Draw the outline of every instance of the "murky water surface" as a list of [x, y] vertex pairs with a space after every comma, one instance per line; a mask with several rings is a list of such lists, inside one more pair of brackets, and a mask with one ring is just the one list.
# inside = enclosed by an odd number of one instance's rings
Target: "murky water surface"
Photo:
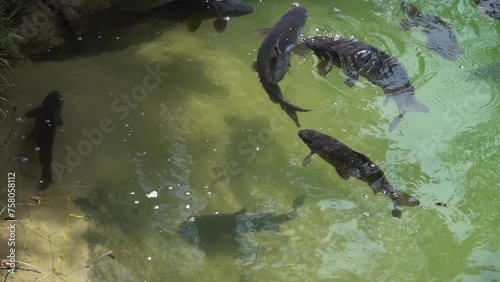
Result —
[[[72, 272], [112, 249], [117, 260], [104, 257], [66, 279], [84, 281], [88, 275], [94, 281], [494, 281], [500, 280], [500, 179], [499, 130], [500, 102], [498, 90], [500, 23], [480, 14], [473, 1], [419, 1], [414, 4], [428, 13], [438, 14], [454, 29], [463, 52], [457, 61], [448, 61], [424, 48], [427, 36], [417, 27], [403, 32], [398, 23], [404, 18], [397, 1], [305, 1], [300, 2], [309, 10], [305, 36], [332, 34], [363, 40], [392, 54], [404, 65], [416, 90], [416, 97], [430, 108], [430, 113], [407, 113], [394, 132], [388, 133], [388, 126], [398, 109], [392, 100], [384, 106], [383, 91], [362, 78], [352, 89], [345, 85], [343, 75], [335, 68], [326, 79], [316, 72], [317, 59], [312, 53], [306, 58], [293, 56], [289, 72], [280, 85], [289, 101], [314, 111], [298, 114], [303, 128], [311, 128], [332, 136], [374, 160], [386, 173], [395, 187], [420, 199], [421, 206], [404, 208], [401, 219], [391, 217], [391, 201], [383, 195], [375, 196], [366, 183], [353, 179], [345, 181], [325, 162], [316, 156], [307, 168], [300, 164], [310, 151], [297, 136], [298, 127], [267, 96], [250, 66], [263, 39], [254, 33], [255, 29], [272, 26], [290, 6], [290, 2], [250, 1], [257, 9], [252, 15], [231, 19], [224, 34], [216, 34], [210, 21], [203, 22], [198, 32], [189, 33], [186, 27], [157, 22], [130, 28], [126, 34], [140, 37], [147, 30], [168, 29], [151, 40], [134, 42], [127, 48], [110, 51], [93, 38], [81, 38], [82, 50], [92, 55], [80, 56], [59, 62], [24, 62], [16, 66], [14, 77], [20, 114], [41, 103], [45, 94], [57, 88], [65, 98], [62, 114], [64, 124], [57, 133], [54, 146], [55, 182], [44, 194], [44, 206], [28, 207], [44, 215], [32, 227], [47, 236], [71, 225], [77, 231], [57, 240], [62, 254], [48, 248], [46, 239], [30, 246], [36, 235], [27, 238], [29, 251], [21, 254], [35, 265], [44, 263], [36, 257], [63, 258], [65, 269], [60, 274]], [[249, 214], [290, 212], [294, 198], [307, 194], [296, 218], [280, 224], [279, 230], [243, 233], [236, 243], [227, 236], [197, 246], [177, 235], [178, 226], [192, 216], [236, 213], [244, 207]], [[37, 155], [22, 137], [28, 135], [35, 122], [25, 119], [23, 123], [6, 121], [2, 126], [12, 128], [9, 157], [27, 156], [27, 163], [10, 162], [9, 170], [17, 171], [20, 200], [36, 193], [36, 184], [40, 171]], [[86, 217], [67, 217], [67, 212]]]

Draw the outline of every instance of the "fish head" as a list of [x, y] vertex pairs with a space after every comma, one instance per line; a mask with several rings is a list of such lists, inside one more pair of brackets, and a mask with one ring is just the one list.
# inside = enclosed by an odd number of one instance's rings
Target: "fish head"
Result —
[[313, 151], [320, 151], [323, 146], [321, 140], [322, 140], [324, 135], [314, 130], [311, 130], [306, 129], [298, 131], [298, 135], [307, 146]]
[[60, 93], [60, 92], [56, 90], [49, 93], [44, 100], [41, 107], [42, 107], [42, 111], [45, 113], [57, 113], [57, 115], [61, 111], [64, 99]]
[[220, 0], [218, 1], [216, 0], [212, 2], [217, 13], [219, 18], [232, 17], [242, 16], [248, 14], [253, 13], [255, 9], [252, 5], [240, 0]]
[[196, 217], [192, 216], [185, 221], [180, 224], [177, 230], [177, 234], [185, 241], [189, 243], [199, 244], [198, 243], [199, 239], [198, 230], [195, 224], [195, 218]]

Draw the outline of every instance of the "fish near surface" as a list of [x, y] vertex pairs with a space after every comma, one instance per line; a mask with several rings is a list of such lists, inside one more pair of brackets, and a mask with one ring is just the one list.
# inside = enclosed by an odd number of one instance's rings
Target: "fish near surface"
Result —
[[305, 8], [300, 6], [296, 6], [283, 15], [269, 32], [259, 48], [257, 57], [257, 61], [253, 65], [253, 69], [258, 72], [259, 78], [262, 85], [272, 102], [280, 105], [283, 111], [285, 111], [298, 127], [301, 127], [297, 116], [297, 112], [306, 112], [311, 110], [305, 109], [291, 103], [285, 99], [278, 84], [284, 77], [290, 65], [290, 57], [292, 52], [300, 43], [300, 35], [305, 25], [307, 17], [307, 12]]
[[44, 190], [48, 188], [51, 182], [53, 183], [51, 166], [52, 158], [53, 144], [57, 127], [62, 126], [63, 122], [60, 115], [64, 99], [58, 91], [52, 91], [45, 98], [41, 106], [26, 112], [25, 116], [29, 118], [35, 118], [35, 128], [32, 134], [38, 148], [39, 160], [42, 170], [42, 174], [38, 186], [38, 190]]
[[478, 4], [480, 12], [485, 15], [492, 18], [499, 20], [500, 20], [500, 0], [475, 0], [476, 4]]
[[289, 213], [277, 214], [272, 212], [257, 214], [248, 214], [244, 208], [238, 212], [229, 214], [217, 214], [196, 216], [192, 216], [187, 220], [180, 224], [178, 230], [178, 234], [186, 241], [194, 244], [209, 255], [225, 252], [230, 252], [244, 247], [244, 243], [240, 235], [244, 233], [266, 231], [279, 231], [281, 223], [294, 219], [298, 216], [298, 210], [303, 204], [306, 196], [304, 195], [298, 197], [294, 200], [292, 209]]
[[214, 19], [214, 27], [217, 32], [222, 33], [226, 29], [228, 21], [233, 17], [243, 16], [254, 12], [255, 8], [251, 5], [241, 0], [176, 0], [160, 6], [150, 9], [148, 13], [153, 17], [164, 17], [171, 21], [178, 22], [185, 22], [190, 32], [196, 31], [204, 20]]
[[406, 1], [403, 1], [400, 6], [401, 10], [405, 13], [406, 19], [401, 22], [401, 26], [405, 31], [411, 27], [415, 27], [419, 26], [424, 28], [424, 32], [428, 35], [426, 48], [431, 51], [436, 53], [445, 59], [452, 61], [456, 60], [463, 51], [459, 46], [455, 33], [451, 28], [441, 17], [424, 13], [411, 4]]
[[406, 112], [429, 112], [429, 108], [415, 98], [415, 90], [405, 69], [397, 59], [373, 46], [360, 41], [341, 39], [327, 36], [325, 37], [313, 37], [306, 39], [307, 46], [314, 51], [321, 61], [318, 65], [318, 72], [323, 75], [329, 74], [334, 65], [341, 68], [346, 78], [344, 82], [347, 86], [352, 87], [359, 78], [359, 76], [363, 76], [371, 83], [382, 88], [387, 98], [394, 98], [399, 110], [399, 115], [394, 118], [389, 128], [389, 132], [395, 129], [400, 120]]
[[338, 140], [332, 137], [313, 130], [299, 130], [298, 135], [309, 148], [311, 152], [304, 160], [303, 164], [304, 166], [309, 164], [313, 155], [318, 154], [324, 160], [334, 167], [339, 176], [345, 180], [347, 180], [352, 176], [367, 183], [371, 187], [375, 194], [381, 192], [391, 198], [394, 204], [394, 208], [391, 214], [395, 217], [401, 217], [401, 211], [396, 207], [401, 206], [415, 206], [420, 204], [419, 200], [407, 194], [397, 190], [392, 186], [385, 176], [384, 172], [373, 162], [366, 156], [358, 152], [353, 150]]

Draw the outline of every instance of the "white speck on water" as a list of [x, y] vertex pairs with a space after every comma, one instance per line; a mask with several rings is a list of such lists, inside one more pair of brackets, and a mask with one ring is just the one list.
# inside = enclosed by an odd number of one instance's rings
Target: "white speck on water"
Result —
[[152, 257], [147, 257], [147, 260], [151, 261], [152, 259]]
[[80, 40], [78, 41], [82, 40], [82, 37], [77, 37], [77, 40]]
[[117, 40], [119, 40], [121, 38], [117, 36], [117, 37], [114, 38]]
[[[23, 163], [28, 161], [28, 158], [24, 157], [21, 159], [21, 163], [22, 161]], [[499, 185], [500, 187], [500, 184]]]
[[40, 147], [35, 147], [34, 149], [35, 151], [39, 151], [40, 149]]
[[130, 195], [134, 195], [136, 193], [134, 192], [130, 192]]
[[16, 122], [20, 122], [20, 123], [24, 121], [21, 117], [17, 117], [19, 118], [16, 118]]
[[218, 213], [219, 215], [219, 211], [218, 211], [213, 212], [217, 215]]
[[364, 197], [366, 199], [368, 199], [368, 194], [365, 194]]
[[149, 198], [154, 198], [158, 197], [158, 192], [154, 190], [152, 191], [151, 192], [146, 194], [146, 197]]
[[21, 135], [21, 139], [25, 139], [27, 137], [25, 135]]
[[460, 69], [462, 69], [463, 71], [464, 67], [463, 64], [462, 66], [461, 64]]
[[[211, 193], [213, 192], [208, 192], [209, 195], [213, 194]], [[500, 184], [499, 185], [500, 187]]]
[[187, 209], [188, 209], [192, 206], [190, 204], [186, 204], [185, 207]]
[[123, 142], [126, 142], [128, 140], [124, 139], [123, 138]]
[[155, 205], [153, 208], [156, 210], [158, 210], [160, 208], [159, 205]]
[[192, 216], [188, 218], [188, 221], [193, 222], [195, 221], [195, 217], [193, 216]]
[[146, 114], [143, 112], [141, 112], [140, 115], [143, 116]]
[[170, 186], [169, 185], [168, 190], [172, 190], [173, 188], [174, 187]]
[[216, 152], [217, 151], [216, 148], [213, 148], [212, 151]]
[[128, 127], [129, 127], [129, 124], [128, 123], [123, 126]]
[[258, 147], [256, 147], [256, 150], [259, 151], [261, 149]]
[[134, 204], [138, 204], [139, 202], [140, 201], [136, 200], [135, 199]]
[[369, 216], [369, 213], [367, 212], [363, 212], [364, 217], [365, 216]]
[[190, 196], [191, 194], [192, 193], [188, 191], [184, 193], [186, 194], [184, 195]]

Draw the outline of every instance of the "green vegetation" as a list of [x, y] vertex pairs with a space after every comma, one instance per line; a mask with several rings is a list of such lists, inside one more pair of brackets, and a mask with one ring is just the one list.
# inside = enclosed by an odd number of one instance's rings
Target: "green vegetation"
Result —
[[[0, 0], [0, 58], [11, 58], [16, 54], [14, 40], [16, 30], [20, 25], [20, 21], [27, 2], [24, 0]], [[2, 62], [1, 67], [6, 67]]]

